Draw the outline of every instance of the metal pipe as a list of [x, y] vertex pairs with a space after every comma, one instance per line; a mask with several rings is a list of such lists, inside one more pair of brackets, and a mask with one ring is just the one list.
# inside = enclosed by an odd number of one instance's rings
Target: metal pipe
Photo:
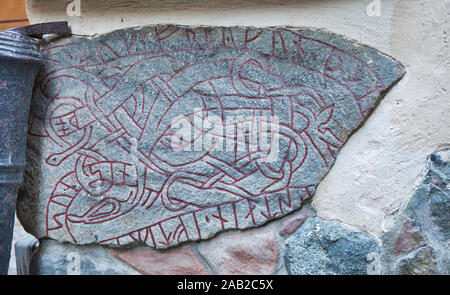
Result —
[[[39, 40], [30, 36], [37, 37], [54, 32], [63, 33], [68, 31], [66, 22], [59, 22], [35, 26], [11, 29], [6, 31], [0, 31], [0, 274], [7, 274], [9, 262], [14, 223], [17, 192], [22, 182], [25, 162], [26, 143], [29, 111], [32, 91], [35, 79], [42, 63], [42, 57], [39, 46]], [[65, 30], [60, 26], [65, 23]]]

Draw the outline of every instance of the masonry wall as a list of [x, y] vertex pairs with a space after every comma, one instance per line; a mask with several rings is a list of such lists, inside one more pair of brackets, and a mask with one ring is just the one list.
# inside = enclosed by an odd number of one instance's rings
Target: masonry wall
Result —
[[189, 244], [163, 252], [144, 248], [129, 250], [114, 250], [93, 246], [74, 248], [70, 245], [57, 245], [52, 241], [43, 241], [43, 247], [53, 247], [62, 253], [69, 249], [91, 253], [101, 252], [103, 256], [92, 254], [96, 271], [137, 272], [148, 273], [287, 273], [285, 262], [290, 260], [285, 257], [288, 248], [286, 240], [310, 216], [317, 216], [319, 221], [337, 221], [336, 227], [345, 226], [384, 242], [386, 234], [396, 227], [409, 201], [421, 184], [430, 153], [450, 147], [450, 96], [448, 87], [450, 64], [449, 40], [450, 22], [450, 1], [434, 1], [380, 0], [381, 14], [369, 16], [367, 10], [370, 1], [349, 0], [337, 1], [131, 1], [81, 1], [81, 16], [68, 16], [65, 9], [69, 1], [49, 0], [27, 0], [27, 11], [31, 23], [59, 20], [68, 20], [74, 34], [94, 35], [122, 28], [156, 24], [174, 24], [204, 26], [244, 26], [265, 27], [280, 26], [321, 28], [377, 49], [399, 61], [406, 68], [406, 75], [386, 96], [366, 122], [343, 147], [332, 169], [320, 184], [311, 202], [298, 212], [259, 228], [247, 231], [223, 233], [209, 241]]

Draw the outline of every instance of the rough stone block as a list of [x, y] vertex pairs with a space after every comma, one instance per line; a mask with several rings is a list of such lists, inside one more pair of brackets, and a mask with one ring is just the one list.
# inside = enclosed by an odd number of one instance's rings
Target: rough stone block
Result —
[[288, 235], [292, 234], [309, 218], [315, 215], [315, 213], [312, 209], [304, 207], [296, 212], [289, 216], [287, 216], [281, 220], [281, 222], [279, 226], [279, 231], [281, 235]]
[[[324, 220], [319, 217], [315, 217], [307, 220], [286, 242], [286, 246], [285, 261], [289, 274], [300, 275], [360, 275], [367, 274], [370, 267], [369, 262], [380, 263], [374, 260], [379, 258], [380, 248], [380, 244], [376, 238], [365, 233], [354, 230], [336, 221], [328, 221]], [[381, 273], [380, 265], [376, 265], [376, 270]]]
[[111, 251], [113, 256], [126, 263], [143, 274], [164, 275], [205, 275], [209, 273], [207, 271], [203, 266], [199, 260], [189, 247], [181, 247], [162, 251], [146, 248], [115, 250]]
[[427, 158], [426, 170], [417, 189], [411, 198], [405, 210], [399, 215], [397, 223], [383, 236], [383, 259], [389, 272], [401, 274], [450, 274], [450, 250], [449, 246], [450, 228], [450, 149], [435, 152]]
[[414, 226], [411, 219], [407, 219], [404, 223], [396, 239], [393, 251], [391, 252], [395, 255], [413, 250], [419, 246], [422, 239], [420, 231], [418, 227]]
[[155, 248], [166, 248], [187, 241], [206, 239], [223, 230], [256, 227], [300, 208], [305, 199], [310, 198], [335, 161], [339, 150], [350, 136], [367, 118], [387, 91], [404, 75], [404, 69], [398, 62], [374, 49], [358, 45], [331, 33], [308, 29], [293, 29], [157, 26], [123, 30], [91, 38], [76, 36], [48, 41], [42, 48], [46, 61], [35, 86], [29, 128], [28, 162], [24, 187], [19, 198], [19, 217], [27, 230], [40, 238], [45, 237], [78, 244], [97, 243], [114, 246], [144, 243]]
[[199, 252], [206, 260], [216, 274], [223, 275], [270, 275], [275, 272], [279, 257], [279, 251], [277, 243], [277, 236], [272, 226], [265, 226], [261, 228], [237, 232], [231, 232], [223, 233], [213, 240], [200, 243], [198, 247]]

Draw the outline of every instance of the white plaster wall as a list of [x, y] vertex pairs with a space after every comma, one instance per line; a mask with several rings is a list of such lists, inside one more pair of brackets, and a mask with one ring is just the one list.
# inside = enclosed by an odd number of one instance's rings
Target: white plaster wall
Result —
[[367, 16], [365, 7], [373, 0], [325, 0], [289, 1], [275, 0], [270, 1], [242, 0], [223, 1], [181, 0], [158, 1], [154, 0], [81, 0], [81, 17], [66, 15], [66, 5], [72, 1], [54, 0], [27, 0], [27, 9], [31, 23], [60, 20], [68, 20], [74, 34], [92, 35], [127, 27], [155, 24], [210, 25], [232, 26], [236, 25], [261, 27], [274, 26], [315, 27], [343, 35], [360, 43], [368, 45], [394, 57], [406, 67], [407, 73], [400, 83], [389, 92], [362, 128], [355, 133], [342, 149], [334, 166], [320, 185], [314, 197], [313, 205], [321, 216], [327, 219], [334, 219], [379, 236], [390, 226], [399, 210], [407, 203], [424, 170], [427, 156], [435, 150], [450, 146], [450, 54], [449, 50], [450, 16], [450, 0], [381, 0], [381, 16]]

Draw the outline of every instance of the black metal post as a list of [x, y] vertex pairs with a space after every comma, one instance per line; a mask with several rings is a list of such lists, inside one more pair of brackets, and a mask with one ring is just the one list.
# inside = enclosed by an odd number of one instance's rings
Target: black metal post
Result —
[[[44, 33], [63, 32], [67, 33], [67, 22], [37, 25], [0, 32], [0, 274], [7, 274], [9, 263], [12, 237], [13, 233], [16, 200], [18, 189], [22, 182], [25, 163], [26, 142], [30, 102], [35, 78], [42, 62], [42, 58], [39, 47], [39, 40], [28, 36], [38, 37]], [[61, 31], [61, 25], [65, 28]]]

